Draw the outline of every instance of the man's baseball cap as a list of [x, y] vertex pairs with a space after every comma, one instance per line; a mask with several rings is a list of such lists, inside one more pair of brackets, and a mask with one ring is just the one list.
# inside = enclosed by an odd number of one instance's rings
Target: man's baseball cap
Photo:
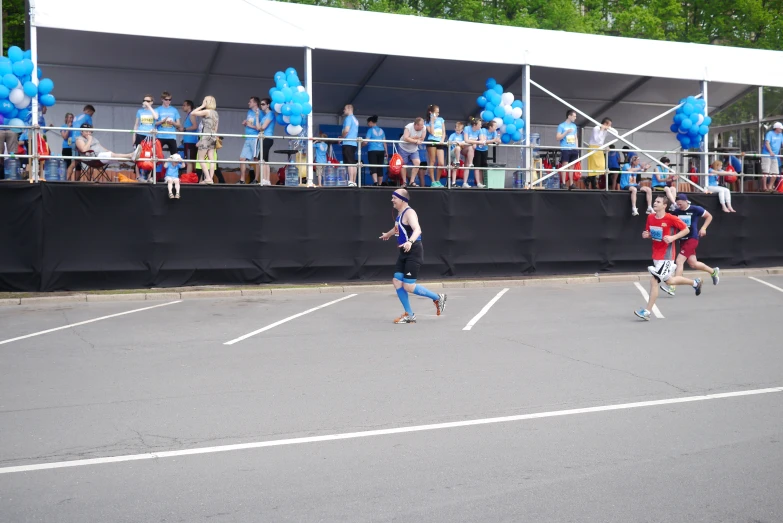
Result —
[[773, 129], [783, 129], [783, 123], [779, 122], [775, 122], [773, 126]]
[[687, 195], [684, 193], [678, 193], [676, 197], [676, 201], [684, 201], [689, 202]]

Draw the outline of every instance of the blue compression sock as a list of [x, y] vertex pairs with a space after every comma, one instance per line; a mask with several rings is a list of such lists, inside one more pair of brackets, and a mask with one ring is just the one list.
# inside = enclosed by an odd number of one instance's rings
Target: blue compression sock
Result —
[[413, 292], [417, 295], [427, 297], [433, 300], [437, 301], [439, 298], [439, 296], [431, 291], [427, 290], [427, 289], [420, 285], [416, 285]]
[[413, 314], [410, 304], [408, 292], [403, 288], [396, 289], [398, 297], [402, 304], [404, 308], [405, 312], [411, 315]]

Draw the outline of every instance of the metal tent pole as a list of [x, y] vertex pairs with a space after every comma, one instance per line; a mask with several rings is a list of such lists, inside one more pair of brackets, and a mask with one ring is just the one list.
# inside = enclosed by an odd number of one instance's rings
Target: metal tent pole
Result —
[[[33, 63], [32, 81], [36, 86], [39, 80], [37, 71], [38, 67], [37, 30], [35, 19], [35, 0], [30, 0], [29, 5], [30, 9], [29, 13], [30, 23], [31, 53], [31, 59]], [[32, 153], [28, 150], [28, 154], [32, 154], [30, 169], [30, 181], [39, 181], [39, 165], [38, 140], [43, 138], [38, 136], [38, 131], [34, 128], [28, 130], [29, 143]], [[38, 114], [39, 110], [37, 93], [32, 99], [31, 126], [35, 127], [38, 123]]]
[[[313, 142], [312, 140], [314, 135], [313, 126], [313, 110], [307, 116], [307, 170], [307, 187], [314, 187], [313, 178]], [[305, 51], [305, 85], [306, 91], [310, 98], [310, 103], [313, 107], [312, 64], [312, 48], [306, 46]]]
[[532, 127], [530, 117], [530, 105], [531, 101], [530, 92], [530, 67], [528, 58], [525, 52], [526, 62], [523, 68], [523, 90], [524, 110], [525, 132], [525, 139], [524, 143], [526, 147], [525, 152], [526, 183], [523, 186], [529, 183], [532, 188], [533, 176], [532, 153], [531, 141]]
[[[709, 167], [709, 134], [704, 136], [702, 147], [702, 155], [700, 164], [702, 173], [708, 173]], [[704, 110], [705, 118], [709, 114], [708, 91], [708, 81], [704, 79], [701, 83], [701, 92], [705, 105], [705, 112]], [[704, 181], [705, 190], [706, 190], [708, 177], [705, 174]]]

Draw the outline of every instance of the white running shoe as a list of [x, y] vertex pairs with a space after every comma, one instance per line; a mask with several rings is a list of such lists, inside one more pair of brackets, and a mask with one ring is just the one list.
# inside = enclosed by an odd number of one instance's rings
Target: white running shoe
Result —
[[636, 208], [632, 208], [632, 216], [638, 216], [639, 214], [638, 209]]
[[476, 187], [481, 189], [486, 188], [486, 185], [485, 185], [481, 183], [476, 183]]
[[467, 183], [463, 183], [462, 186], [462, 188], [471, 188], [471, 186]]

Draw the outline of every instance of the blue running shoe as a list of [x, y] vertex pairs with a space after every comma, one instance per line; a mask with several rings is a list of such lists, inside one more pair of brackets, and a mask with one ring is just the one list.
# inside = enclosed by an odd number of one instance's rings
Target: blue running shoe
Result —
[[634, 311], [634, 314], [639, 318], [643, 320], [648, 321], [650, 320], [650, 315], [651, 315], [649, 311], [643, 308], [638, 310]]

